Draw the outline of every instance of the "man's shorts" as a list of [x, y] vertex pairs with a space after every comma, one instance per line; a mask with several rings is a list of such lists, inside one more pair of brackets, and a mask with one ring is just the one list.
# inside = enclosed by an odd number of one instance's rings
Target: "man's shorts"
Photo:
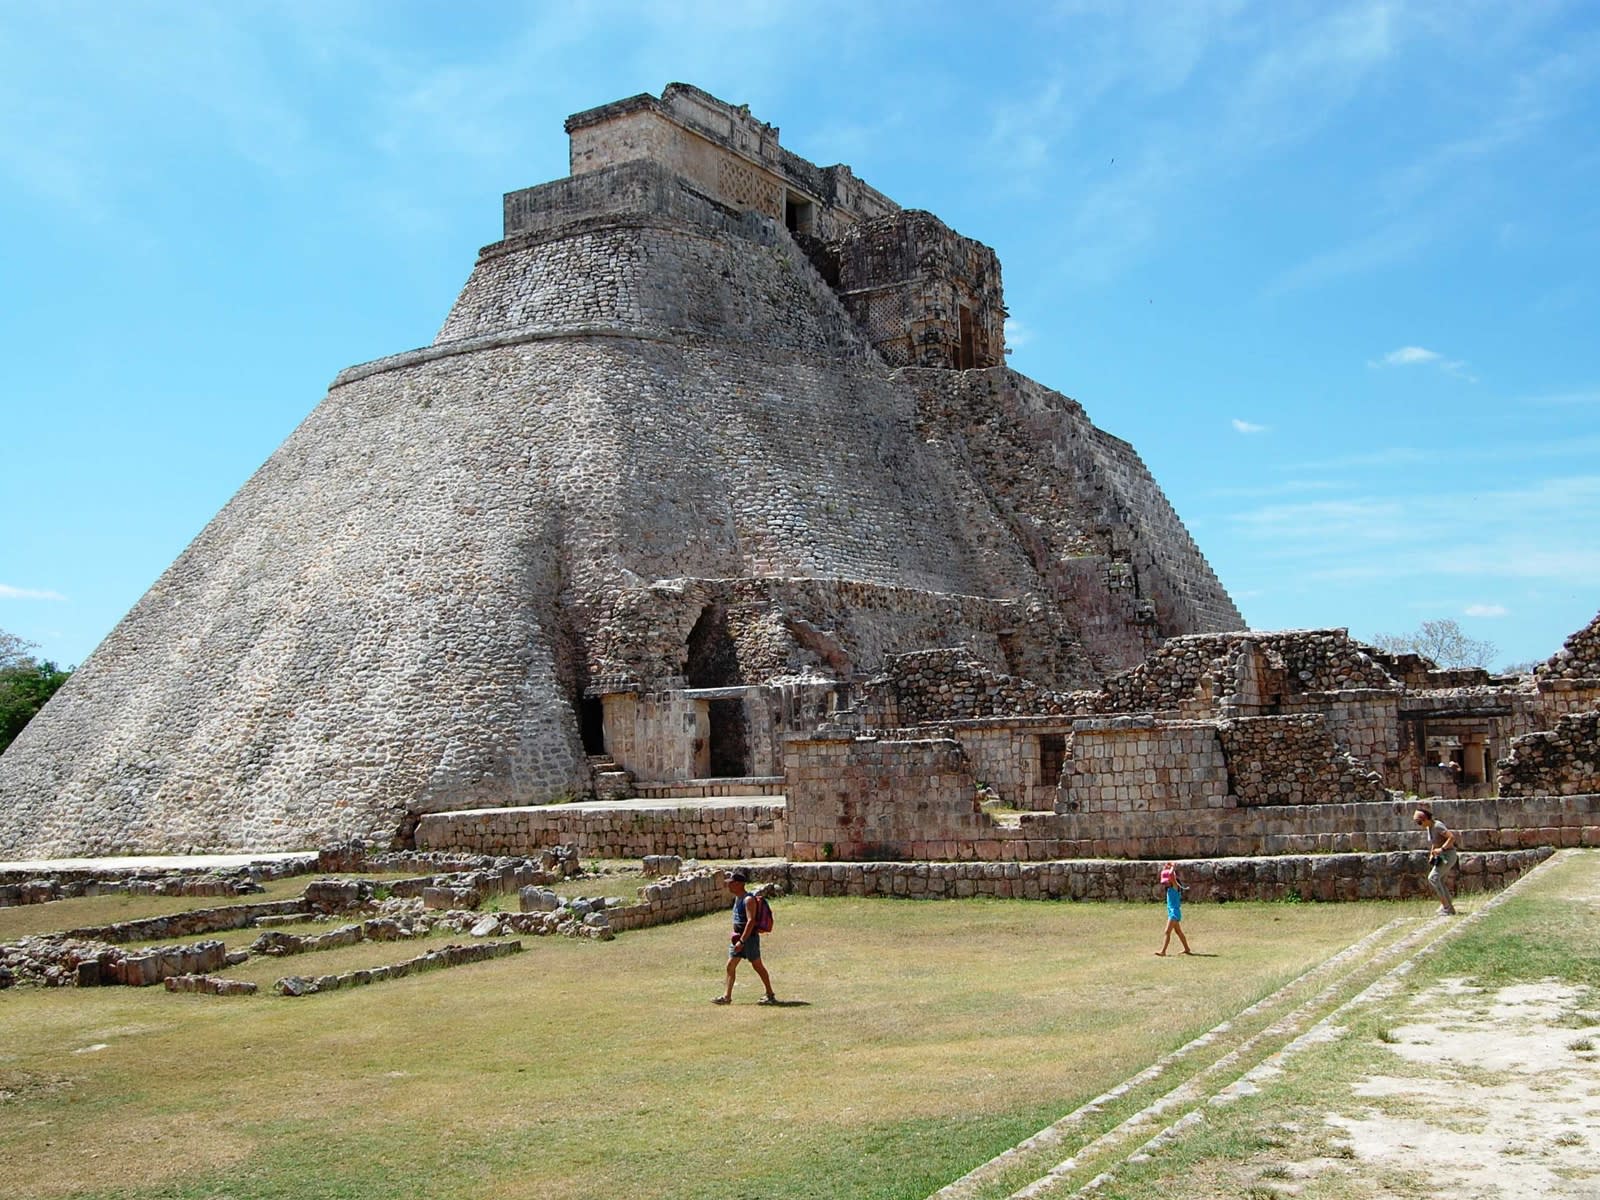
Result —
[[1172, 921], [1181, 921], [1181, 893], [1179, 889], [1174, 887], [1169, 887], [1166, 891], [1167, 918]]
[[748, 961], [757, 961], [761, 959], [760, 934], [749, 934], [741, 948], [736, 944], [730, 944], [729, 958], [741, 958]]

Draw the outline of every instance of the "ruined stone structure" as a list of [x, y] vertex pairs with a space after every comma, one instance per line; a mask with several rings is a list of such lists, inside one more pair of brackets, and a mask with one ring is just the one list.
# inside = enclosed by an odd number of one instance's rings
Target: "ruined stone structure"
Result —
[[[571, 117], [571, 177], [505, 196], [503, 240], [485, 248], [432, 345], [343, 371], [326, 397], [149, 591], [0, 760], [0, 858], [181, 849], [298, 848], [357, 834], [406, 837], [424, 814], [512, 806], [713, 778], [775, 780], [793, 767], [786, 741], [855, 708], [864, 685], [897, 655], [954, 645], [1008, 696], [1065, 696], [1135, 665], [1166, 639], [1242, 629], [1244, 622], [1131, 446], [1097, 429], [1077, 403], [1004, 367], [1001, 272], [992, 252], [865, 185], [846, 166], [818, 167], [781, 148], [777, 129], [690, 86], [675, 86]], [[902, 720], [934, 715], [905, 701]]]
[[[1392, 656], [1353, 640], [1344, 629], [1187, 635], [1169, 639], [1138, 665], [1091, 690], [1055, 691], [1003, 676], [953, 651], [895, 656], [830, 726], [788, 744], [785, 816], [790, 857], [1047, 859], [1099, 855], [1179, 856], [1402, 849], [1411, 795], [1450, 802], [1442, 817], [1474, 850], [1533, 844], [1600, 845], [1600, 623], [1599, 617], [1530, 677], [1494, 678], [1481, 669], [1442, 671], [1418, 656]], [[999, 822], [980, 806], [980, 791], [1026, 811], [1016, 823]]]

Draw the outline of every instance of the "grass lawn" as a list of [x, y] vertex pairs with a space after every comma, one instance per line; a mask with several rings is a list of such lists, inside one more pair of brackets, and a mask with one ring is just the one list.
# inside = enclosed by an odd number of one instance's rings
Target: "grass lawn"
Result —
[[[922, 1197], [1397, 915], [1423, 915], [1428, 904], [1193, 904], [1184, 926], [1200, 958], [1154, 958], [1165, 916], [1160, 906], [999, 901], [931, 902], [782, 899], [766, 960], [787, 1007], [757, 1007], [760, 988], [746, 967], [730, 1009], [707, 1002], [721, 988], [725, 916], [625, 934], [610, 943], [525, 937], [521, 956], [323, 996], [226, 998], [126, 989], [0, 991], [0, 1154], [7, 1197], [538, 1197], [543, 1198]], [[238, 969], [253, 978], [336, 969], [331, 951]], [[440, 941], [388, 943], [373, 961], [398, 961]]]

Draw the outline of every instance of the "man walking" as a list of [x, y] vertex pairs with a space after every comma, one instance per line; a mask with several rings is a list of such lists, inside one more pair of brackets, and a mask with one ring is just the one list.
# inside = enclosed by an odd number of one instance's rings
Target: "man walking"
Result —
[[1429, 855], [1430, 868], [1427, 878], [1432, 889], [1441, 901], [1439, 915], [1456, 915], [1451, 893], [1445, 879], [1445, 872], [1454, 867], [1458, 859], [1456, 834], [1436, 819], [1430, 809], [1419, 805], [1413, 813], [1413, 821], [1428, 833], [1430, 838]]
[[725, 1005], [731, 1003], [737, 969], [740, 961], [749, 961], [765, 987], [765, 996], [760, 1004], [777, 1004], [769, 973], [762, 963], [759, 926], [761, 911], [766, 902], [763, 898], [747, 893], [748, 873], [737, 868], [726, 876], [725, 886], [733, 895], [733, 929], [726, 971], [725, 993], [712, 999], [714, 1004]]

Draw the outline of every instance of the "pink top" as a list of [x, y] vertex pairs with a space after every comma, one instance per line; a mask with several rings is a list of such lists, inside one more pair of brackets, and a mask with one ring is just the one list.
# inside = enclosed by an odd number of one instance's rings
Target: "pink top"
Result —
[[1167, 863], [1161, 868], [1160, 877], [1160, 882], [1163, 887], [1170, 887], [1175, 886], [1176, 880], [1176, 870], [1175, 865], [1171, 863]]

